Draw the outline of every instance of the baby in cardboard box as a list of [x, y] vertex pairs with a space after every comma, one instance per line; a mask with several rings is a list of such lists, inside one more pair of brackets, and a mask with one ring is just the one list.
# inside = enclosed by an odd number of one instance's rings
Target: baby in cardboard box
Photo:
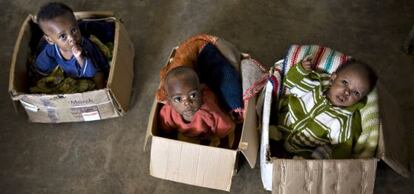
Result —
[[377, 77], [371, 68], [367, 65], [361, 62], [354, 60], [350, 60], [341, 66], [330, 76], [327, 74], [318, 73], [312, 70], [313, 60], [312, 56], [307, 56], [305, 59], [290, 69], [284, 79], [284, 85], [289, 89], [290, 93], [281, 98], [278, 105], [278, 110], [277, 126], [270, 126], [269, 135], [271, 139], [281, 142], [287, 153], [283, 155], [289, 157], [293, 155], [299, 158], [330, 159], [351, 158], [353, 153], [353, 146], [361, 132], [361, 117], [359, 111], [365, 104], [367, 94], [374, 88]]
[[222, 138], [228, 136], [228, 143], [225, 147], [232, 147], [234, 140], [234, 134], [235, 124], [231, 117], [220, 108], [216, 97], [212, 91], [207, 86], [200, 84], [198, 76], [196, 72], [192, 68], [181, 66], [173, 69], [168, 72], [165, 78], [163, 87], [167, 94], [167, 103], [161, 109], [159, 115], [159, 121], [161, 129], [168, 134], [178, 131], [177, 139], [184, 141], [201, 144], [206, 144], [212, 146], [219, 146]]
[[72, 9], [66, 5], [61, 3], [48, 3], [41, 7], [37, 15], [37, 22], [44, 33], [44, 39], [50, 44], [47, 44], [36, 58], [35, 68], [38, 73], [44, 76], [49, 75], [58, 66], [62, 69], [66, 75], [76, 78], [91, 78], [95, 83], [98, 88], [103, 88], [105, 83], [105, 72], [109, 68], [107, 59], [101, 52], [97, 46], [87, 38], [82, 35]]
[[166, 103], [160, 112], [159, 120], [162, 130], [170, 136], [173, 131], [178, 131], [177, 139], [181, 140], [205, 145], [216, 146], [231, 148], [234, 142], [235, 120], [240, 123], [243, 119], [243, 107], [242, 86], [240, 72], [240, 64], [241, 54], [233, 45], [217, 37], [206, 34], [199, 34], [189, 38], [179, 45], [173, 56], [169, 61], [167, 65], [162, 68], [160, 72], [160, 87], [156, 94], [158, 102]]

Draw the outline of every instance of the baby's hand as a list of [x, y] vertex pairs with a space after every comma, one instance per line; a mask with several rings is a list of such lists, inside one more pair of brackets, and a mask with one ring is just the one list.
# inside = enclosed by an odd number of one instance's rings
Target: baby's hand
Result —
[[83, 67], [84, 63], [84, 57], [82, 55], [82, 48], [76, 45], [72, 47], [72, 52], [80, 66]]
[[301, 64], [304, 69], [308, 71], [312, 70], [312, 67], [314, 59], [312, 55], [308, 55], [302, 60]]
[[330, 159], [332, 155], [333, 150], [332, 150], [331, 146], [327, 145], [321, 145], [323, 146], [319, 146], [312, 152], [311, 157], [315, 159]]

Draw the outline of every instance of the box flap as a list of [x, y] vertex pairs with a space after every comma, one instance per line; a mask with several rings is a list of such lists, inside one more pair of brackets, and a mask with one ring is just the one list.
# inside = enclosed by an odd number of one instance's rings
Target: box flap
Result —
[[242, 131], [241, 138], [238, 149], [241, 151], [247, 160], [251, 168], [254, 168], [256, 161], [258, 152], [259, 142], [258, 131], [257, 127], [256, 104], [257, 97], [252, 97], [248, 102], [246, 107], [244, 108], [246, 109], [244, 117], [245, 118]]
[[74, 12], [75, 17], [79, 20], [82, 19], [89, 19], [104, 18], [113, 17], [114, 15], [115, 14], [111, 11], [77, 11], [79, 12]]
[[260, 154], [260, 165], [261, 177], [263, 185], [266, 190], [270, 191], [272, 190], [273, 164], [270, 157], [269, 133], [269, 124], [270, 118], [271, 108], [273, 93], [273, 86], [271, 82], [268, 82], [264, 90], [264, 94], [263, 92], [258, 99], [263, 101], [262, 103], [260, 102], [256, 103], [259, 105], [264, 104], [260, 107], [257, 108], [263, 112], [258, 115], [262, 115], [261, 120], [262, 124], [261, 125], [262, 132], [261, 130]]
[[156, 136], [153, 136], [152, 140], [150, 166], [150, 174], [155, 177], [159, 178], [183, 183], [193, 185], [210, 188], [228, 191], [230, 190], [237, 153], [237, 151], [200, 145], [196, 144], [188, 143]]
[[110, 90], [117, 104], [120, 112], [126, 112], [128, 108], [132, 87], [134, 72], [133, 68], [134, 50], [132, 43], [124, 26], [120, 21], [115, 21], [115, 29], [114, 50], [113, 55], [112, 62], [110, 66], [110, 71], [108, 79], [107, 86]]
[[148, 121], [146, 134], [144, 144], [144, 150], [145, 152], [148, 141], [149, 137], [154, 135], [153, 134], [152, 131], [155, 129], [157, 129], [157, 115], [156, 115], [159, 111], [160, 107], [159, 104], [156, 99], [154, 99], [150, 112]]
[[29, 52], [29, 46], [28, 44], [30, 40], [31, 36], [29, 23], [32, 21], [33, 16], [29, 15], [25, 20], [18, 34], [11, 59], [9, 77], [9, 86], [8, 91], [12, 98], [18, 95], [26, 88], [27, 84], [27, 72], [26, 65]]
[[405, 177], [410, 176], [409, 168], [408, 151], [408, 145], [406, 141], [405, 128], [403, 125], [402, 120], [400, 114], [399, 106], [392, 95], [387, 91], [383, 85], [378, 84], [379, 100], [379, 105], [382, 124], [382, 129], [380, 132], [380, 140], [377, 155], [380, 158], [386, 163], [394, 170], [401, 175]]
[[279, 193], [283, 194], [288, 193], [339, 193], [343, 194], [347, 193], [351, 194], [358, 193], [368, 194], [373, 192], [375, 180], [375, 175], [377, 163], [377, 159], [366, 159], [334, 160], [302, 160], [280, 159], [273, 159], [273, 178], [272, 193]]

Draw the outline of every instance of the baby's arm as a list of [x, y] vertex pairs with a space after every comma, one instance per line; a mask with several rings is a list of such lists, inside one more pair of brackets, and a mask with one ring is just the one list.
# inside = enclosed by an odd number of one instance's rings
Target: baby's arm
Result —
[[212, 117], [213, 121], [211, 124], [205, 123], [212, 126], [208, 127], [210, 127], [212, 131], [211, 132], [215, 135], [219, 136], [221, 138], [225, 137], [235, 129], [235, 123], [232, 119], [231, 116], [220, 108], [219, 105], [217, 98], [212, 91], [207, 90], [203, 91], [203, 99], [204, 103], [203, 108], [198, 111], [204, 111], [208, 112], [209, 117]]
[[[284, 81], [284, 85], [290, 89], [291, 88], [298, 85], [300, 86], [304, 85], [300, 82], [306, 78], [307, 78], [310, 72], [311, 71], [306, 70], [300, 63], [290, 68], [286, 76]], [[306, 86], [305, 87], [306, 89]]]
[[314, 63], [314, 59], [312, 55], [307, 55], [301, 62], [301, 64], [304, 70], [305, 69], [306, 71], [310, 71], [312, 70], [312, 66]]
[[103, 73], [97, 71], [94, 64], [90, 58], [83, 55], [82, 52], [82, 48], [79, 46], [73, 46], [72, 48], [72, 52], [78, 63], [80, 68], [79, 71], [79, 77], [85, 77], [92, 78], [96, 85], [98, 89], [103, 88], [104, 86], [104, 78]]
[[82, 48], [79, 46], [76, 45], [72, 47], [72, 52], [77, 61], [81, 68], [83, 68], [83, 67], [85, 64], [85, 58], [82, 54]]
[[222, 111], [213, 113], [214, 115], [215, 121], [216, 127], [215, 125], [216, 130], [215, 134], [221, 138], [222, 138], [226, 136], [232, 131], [235, 129], [235, 123], [231, 118], [229, 115]]
[[311, 55], [307, 55], [302, 61], [290, 68], [285, 78], [284, 79], [284, 86], [285, 86], [292, 91], [289, 92], [296, 93], [291, 90], [295, 86], [298, 92], [298, 96], [304, 92], [308, 92], [312, 90], [312, 89], [320, 84], [317, 83], [322, 81], [320, 80], [324, 77], [314, 71], [312, 71], [312, 67], [314, 63], [314, 59]]
[[158, 118], [158, 123], [160, 127], [159, 127], [162, 131], [166, 133], [170, 133], [177, 128], [174, 122], [174, 118], [172, 118], [172, 108], [170, 105], [166, 104], [164, 105], [163, 105], [159, 113]]
[[334, 145], [330, 144], [328, 144], [321, 146], [316, 147], [313, 151], [311, 155], [312, 158], [317, 159], [344, 159], [351, 158], [353, 141], [351, 139], [343, 143]]
[[103, 72], [98, 72], [95, 67], [95, 65], [92, 60], [88, 57], [84, 56], [82, 53], [82, 48], [78, 46], [73, 46], [72, 49], [73, 54], [77, 61], [80, 67], [80, 77], [92, 77], [93, 81], [94, 81], [97, 88], [100, 89], [105, 87], [105, 77]]
[[37, 57], [36, 60], [35, 64], [35, 68], [38, 73], [43, 76], [46, 76], [52, 72], [54, 68], [58, 65], [55, 59], [53, 58], [51, 53], [49, 47], [45, 47]]

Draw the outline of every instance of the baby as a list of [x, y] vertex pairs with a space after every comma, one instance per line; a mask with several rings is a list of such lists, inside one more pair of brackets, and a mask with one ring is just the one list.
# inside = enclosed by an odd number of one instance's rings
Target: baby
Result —
[[98, 88], [103, 88], [105, 80], [104, 72], [108, 65], [108, 61], [96, 46], [88, 39], [82, 36], [75, 17], [71, 8], [61, 3], [49, 3], [41, 7], [37, 15], [37, 21], [44, 34], [44, 39], [49, 43], [40, 53], [37, 57], [35, 66], [38, 73], [45, 76], [49, 74], [58, 66], [62, 68], [66, 75], [77, 78], [92, 78]]
[[[230, 43], [217, 37], [205, 34], [199, 34], [189, 38], [179, 45], [170, 61], [160, 70], [160, 85], [163, 86], [165, 81], [165, 77], [171, 69], [182, 66], [193, 68], [198, 72], [200, 82], [207, 85], [216, 95], [221, 106], [226, 112], [231, 112], [232, 116], [241, 122], [243, 119], [243, 98], [242, 83], [240, 75], [240, 52]], [[167, 95], [164, 87], [160, 87], [156, 94], [158, 101], [167, 101]]]
[[353, 146], [361, 132], [361, 120], [359, 111], [365, 104], [367, 94], [374, 88], [377, 77], [371, 68], [367, 65], [359, 61], [351, 60], [339, 67], [336, 72], [331, 75], [317, 73], [311, 69], [313, 62], [312, 57], [306, 57], [303, 61], [290, 69], [284, 81], [285, 86], [289, 89], [290, 93], [279, 100], [278, 126], [270, 128], [270, 135], [271, 139], [278, 140], [282, 140], [284, 148], [290, 153], [301, 157], [322, 159], [335, 158], [348, 158], [352, 157], [352, 150]]
[[200, 84], [198, 76], [192, 68], [181, 66], [173, 69], [166, 75], [163, 86], [167, 94], [167, 103], [161, 109], [159, 115], [159, 122], [163, 132], [170, 133], [174, 131], [178, 131], [178, 139], [195, 143], [201, 143], [199, 140], [207, 139], [209, 145], [218, 146], [220, 139], [229, 135], [229, 146], [231, 147], [233, 140], [230, 136], [232, 135], [235, 128], [235, 124], [228, 114], [222, 111], [218, 104], [216, 96], [205, 86]]

